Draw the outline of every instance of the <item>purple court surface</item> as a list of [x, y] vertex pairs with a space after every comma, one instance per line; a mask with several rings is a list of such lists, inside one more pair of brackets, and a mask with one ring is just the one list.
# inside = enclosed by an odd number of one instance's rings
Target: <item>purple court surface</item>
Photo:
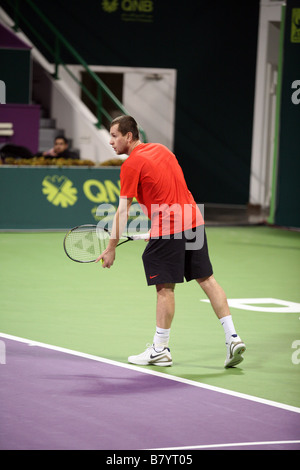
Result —
[[300, 450], [300, 409], [277, 406], [242, 396], [232, 395], [217, 389], [210, 389], [199, 384], [186, 383], [174, 378], [136, 367], [115, 363], [99, 358], [83, 356], [71, 351], [55, 349], [37, 343], [0, 337], [1, 343], [5, 345], [5, 359], [0, 366], [1, 381], [0, 408], [0, 450], [173, 450], [218, 449], [223, 450], [242, 449], [253, 450]]

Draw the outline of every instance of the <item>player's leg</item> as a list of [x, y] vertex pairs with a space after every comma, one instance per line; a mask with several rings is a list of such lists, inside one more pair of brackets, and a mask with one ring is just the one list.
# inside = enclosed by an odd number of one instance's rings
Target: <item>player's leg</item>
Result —
[[173, 319], [175, 311], [175, 293], [174, 295], [175, 283], [168, 283], [166, 284], [160, 284], [156, 285], [157, 298], [156, 317], [156, 323], [158, 327], [165, 329], [170, 329]]
[[216, 315], [220, 321], [224, 329], [225, 337], [225, 341], [227, 348], [227, 356], [224, 364], [226, 368], [235, 366], [244, 360], [242, 354], [246, 350], [246, 346], [236, 332], [226, 296], [224, 291], [220, 285], [218, 284], [213, 275], [206, 278], [200, 278], [196, 280], [207, 296]]
[[169, 344], [171, 327], [175, 312], [175, 293], [174, 295], [175, 284], [170, 283], [168, 284], [160, 284], [156, 286], [157, 301], [156, 314], [156, 329], [155, 334], [153, 340], [153, 345], [156, 351], [161, 351], [165, 348], [169, 348]]
[[156, 327], [152, 345], [151, 345], [141, 354], [129, 357], [128, 361], [135, 364], [144, 365], [162, 365], [160, 366], [172, 365], [172, 359], [169, 347], [170, 330], [175, 311], [175, 302], [174, 291], [176, 282], [183, 282], [184, 276], [184, 240], [171, 238], [167, 239], [151, 239], [146, 248], [143, 254], [143, 261], [148, 285], [154, 285], [156, 289], [156, 296], [157, 300], [156, 311]]
[[220, 285], [218, 284], [213, 275], [210, 276], [196, 279], [198, 283], [205, 293], [210, 301], [213, 309], [219, 319], [224, 318], [222, 317], [230, 316], [230, 312], [226, 296], [224, 291]]
[[[206, 235], [204, 226], [199, 226], [195, 233], [195, 246], [187, 244], [187, 249], [185, 259], [185, 276], [187, 281], [195, 279], [202, 288], [210, 301], [213, 309], [216, 315], [219, 319], [224, 329], [225, 335], [225, 341], [227, 348], [227, 356], [225, 362], [225, 367], [231, 367], [236, 365], [243, 360], [242, 353], [246, 350], [245, 345], [236, 333], [225, 293], [221, 286], [216, 281], [213, 274], [213, 269], [210, 260]], [[201, 242], [201, 248], [197, 249], [192, 248], [199, 246], [199, 239]], [[189, 235], [187, 238], [192, 239]]]

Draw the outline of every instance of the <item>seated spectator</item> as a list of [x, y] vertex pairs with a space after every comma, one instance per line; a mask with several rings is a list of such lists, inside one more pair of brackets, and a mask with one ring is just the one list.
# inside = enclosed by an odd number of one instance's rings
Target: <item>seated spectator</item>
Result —
[[58, 158], [75, 159], [79, 159], [79, 157], [76, 153], [69, 150], [69, 144], [67, 138], [63, 136], [57, 136], [55, 139], [53, 148], [45, 152], [43, 152], [43, 156], [47, 157]]

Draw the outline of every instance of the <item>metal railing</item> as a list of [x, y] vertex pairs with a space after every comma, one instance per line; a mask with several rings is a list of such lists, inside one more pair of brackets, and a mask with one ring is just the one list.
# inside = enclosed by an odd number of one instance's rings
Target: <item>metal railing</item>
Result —
[[[13, 8], [13, 18], [14, 24], [13, 29], [17, 32], [24, 24], [37, 40], [47, 51], [53, 60], [55, 70], [53, 76], [55, 79], [59, 79], [59, 67], [62, 66], [68, 73], [71, 77], [80, 87], [83, 92], [96, 107], [96, 116], [97, 120], [96, 127], [101, 128], [103, 124], [103, 116], [110, 122], [112, 118], [109, 113], [103, 106], [103, 94], [105, 94], [119, 111], [125, 115], [129, 115], [128, 111], [97, 74], [93, 72], [85, 61], [80, 55], [49, 20], [41, 10], [36, 6], [32, 0], [4, 0], [4, 2]], [[76, 77], [68, 65], [62, 60], [62, 53], [63, 49], [69, 53], [83, 68], [92, 79], [96, 85], [96, 96]], [[25, 16], [22, 12], [21, 4], [27, 3], [47, 28], [54, 36], [54, 46], [52, 47]], [[146, 142], [147, 138], [144, 130], [140, 127], [139, 129], [142, 140]]]

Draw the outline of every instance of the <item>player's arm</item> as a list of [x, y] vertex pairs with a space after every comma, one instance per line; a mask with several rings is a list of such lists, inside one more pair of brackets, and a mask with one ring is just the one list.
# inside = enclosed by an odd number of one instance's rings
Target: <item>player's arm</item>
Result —
[[128, 217], [128, 213], [133, 200], [133, 198], [120, 198], [119, 206], [115, 215], [112, 228], [112, 234], [109, 242], [107, 247], [97, 260], [96, 263], [102, 259], [102, 263], [103, 267], [111, 267], [114, 261], [115, 257], [115, 249], [123, 232], [124, 232], [127, 222]]
[[108, 248], [115, 248], [117, 245], [121, 236], [125, 229], [127, 223], [129, 210], [133, 200], [133, 198], [120, 198], [119, 206], [115, 215], [112, 228], [112, 234], [109, 243]]

